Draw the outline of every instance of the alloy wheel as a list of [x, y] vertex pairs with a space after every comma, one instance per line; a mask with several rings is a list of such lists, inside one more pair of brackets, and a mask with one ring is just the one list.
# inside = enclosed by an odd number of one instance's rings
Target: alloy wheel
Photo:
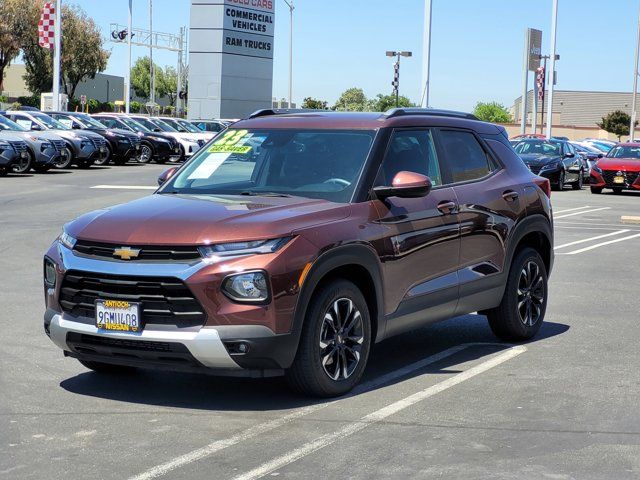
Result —
[[320, 358], [324, 372], [333, 380], [343, 380], [349, 378], [356, 369], [360, 361], [362, 346], [364, 339], [363, 321], [361, 313], [356, 307], [352, 300], [345, 298], [341, 298], [334, 301], [325, 313], [320, 332]]
[[140, 155], [138, 161], [141, 163], [147, 163], [151, 160], [152, 154], [151, 148], [148, 145], [144, 144], [141, 146]]
[[544, 278], [539, 265], [535, 262], [530, 260], [524, 266], [520, 274], [518, 285], [517, 296], [518, 301], [517, 308], [519, 317], [523, 324], [527, 326], [534, 326], [540, 319], [545, 296], [545, 291]]
[[32, 157], [31, 153], [27, 150], [27, 156], [20, 156], [19, 161], [12, 166], [12, 171], [15, 173], [26, 173], [30, 170], [32, 163]]

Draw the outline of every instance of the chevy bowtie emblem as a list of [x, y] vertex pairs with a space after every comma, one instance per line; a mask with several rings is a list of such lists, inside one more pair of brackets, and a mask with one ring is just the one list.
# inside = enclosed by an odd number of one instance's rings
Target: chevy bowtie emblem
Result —
[[122, 247], [114, 249], [113, 256], [115, 257], [119, 257], [123, 260], [129, 260], [133, 258], [137, 258], [141, 250], [139, 249], [133, 249], [129, 247]]

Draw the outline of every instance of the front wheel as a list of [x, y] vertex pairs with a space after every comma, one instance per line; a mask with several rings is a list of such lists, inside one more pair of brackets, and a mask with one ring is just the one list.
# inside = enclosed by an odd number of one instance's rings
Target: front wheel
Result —
[[33, 153], [27, 149], [27, 157], [20, 156], [18, 163], [12, 164], [12, 172], [21, 174], [28, 173], [32, 166], [33, 165], [34, 157]]
[[592, 194], [601, 194], [603, 189], [602, 187], [590, 187], [590, 190]]
[[142, 143], [140, 147], [140, 154], [138, 158], [138, 162], [141, 163], [145, 164], [150, 162], [153, 158], [153, 150], [150, 144], [146, 143]]
[[34, 165], [34, 170], [38, 173], [45, 173], [49, 171], [52, 167], [52, 166], [47, 164], [45, 165]]
[[547, 301], [547, 273], [545, 265], [541, 257], [537, 251], [531, 248], [525, 248], [516, 254], [511, 266], [503, 297], [499, 306], [486, 312], [491, 330], [496, 336], [507, 341], [522, 341], [530, 339], [537, 333], [541, 326], [545, 316]]
[[360, 290], [351, 282], [344, 280], [336, 280], [325, 285], [315, 292], [306, 314], [297, 354], [291, 367], [286, 373], [287, 380], [293, 389], [308, 395], [322, 397], [330, 397], [342, 395], [350, 391], [359, 381], [363, 374], [368, 358], [371, 342], [371, 323], [367, 304]]
[[572, 184], [572, 188], [575, 190], [581, 190], [583, 187], [583, 171], [580, 171], [578, 180]]
[[77, 164], [78, 168], [83, 169], [88, 169], [94, 164], [94, 160], [78, 160]]
[[94, 160], [94, 165], [99, 166], [108, 165], [110, 161], [112, 158], [113, 152], [111, 147], [108, 141], [106, 145], [107, 151], [106, 155], [99, 157]]
[[65, 169], [69, 167], [72, 163], [74, 159], [74, 155], [72, 149], [71, 151], [71, 147], [67, 147], [67, 151], [66, 155], [61, 155], [57, 160], [54, 165], [55, 168], [60, 169]]
[[561, 191], [564, 189], [565, 179], [565, 172], [561, 170], [558, 176], [558, 180], [557, 184], [553, 185], [553, 189], [557, 191]]

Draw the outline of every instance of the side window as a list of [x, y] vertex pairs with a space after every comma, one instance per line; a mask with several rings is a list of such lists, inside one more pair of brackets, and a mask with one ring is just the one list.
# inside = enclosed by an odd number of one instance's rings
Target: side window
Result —
[[98, 118], [98, 122], [99, 121], [108, 128], [115, 128], [115, 122], [113, 119], [105, 118]]
[[440, 169], [431, 131], [427, 130], [396, 130], [392, 135], [385, 158], [376, 179], [375, 185], [390, 185], [395, 175], [401, 171], [408, 171], [422, 174], [428, 176], [431, 180], [433, 185], [437, 186], [442, 184]]
[[492, 163], [484, 150], [474, 135], [470, 132], [447, 130], [440, 131], [440, 137], [447, 156], [447, 162], [452, 175], [452, 179], [454, 183], [469, 181], [479, 179], [486, 176], [495, 169]]
[[14, 121], [21, 126], [29, 130], [33, 130], [33, 122], [28, 118], [21, 115], [14, 115], [13, 118]]

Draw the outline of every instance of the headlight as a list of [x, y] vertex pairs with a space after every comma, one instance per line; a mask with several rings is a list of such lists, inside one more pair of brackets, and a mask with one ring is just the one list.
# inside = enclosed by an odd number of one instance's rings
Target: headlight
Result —
[[49, 259], [45, 257], [44, 262], [44, 281], [46, 286], [50, 288], [55, 287], [56, 279], [56, 268], [53, 262]]
[[555, 162], [551, 162], [543, 166], [541, 170], [552, 170], [558, 168], [560, 164], [560, 162], [556, 161]]
[[60, 243], [69, 249], [73, 249], [76, 243], [76, 239], [70, 235], [65, 231], [63, 231], [59, 238]]
[[231, 299], [238, 302], [263, 303], [268, 301], [270, 296], [266, 274], [261, 271], [256, 271], [233, 275], [226, 278], [222, 285], [222, 291]]
[[224, 257], [255, 254], [263, 254], [272, 253], [276, 251], [286, 244], [292, 237], [284, 237], [275, 239], [254, 241], [234, 242], [221, 244], [202, 246], [198, 248], [202, 257], [208, 259], [215, 259], [218, 257]]

